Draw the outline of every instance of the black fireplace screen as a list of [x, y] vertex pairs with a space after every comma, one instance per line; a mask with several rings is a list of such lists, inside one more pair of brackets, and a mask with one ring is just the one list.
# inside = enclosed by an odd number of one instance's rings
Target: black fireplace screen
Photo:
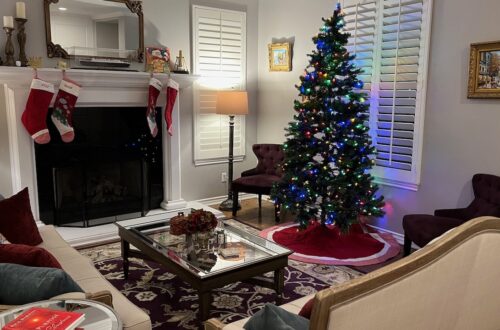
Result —
[[[158, 208], [163, 198], [163, 166], [161, 129], [156, 138], [151, 137], [146, 120], [145, 108], [77, 108], [74, 113], [73, 120], [75, 131], [75, 139], [71, 144], [62, 142], [54, 126], [50, 125], [51, 142], [46, 145], [36, 145], [35, 149], [40, 211], [41, 219], [48, 224], [72, 226], [88, 226], [116, 221], [117, 217], [123, 218], [143, 215], [150, 209]], [[161, 124], [161, 110], [157, 110], [157, 123]]]

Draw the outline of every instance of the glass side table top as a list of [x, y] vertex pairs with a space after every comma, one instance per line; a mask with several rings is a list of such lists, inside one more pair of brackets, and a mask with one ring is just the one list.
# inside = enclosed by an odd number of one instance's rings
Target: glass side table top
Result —
[[212, 233], [193, 234], [194, 250], [188, 242], [185, 235], [176, 236], [169, 233], [169, 219], [139, 225], [123, 226], [137, 235], [148, 245], [161, 252], [165, 256], [201, 278], [209, 277], [216, 274], [262, 261], [291, 254], [291, 251], [275, 243], [230, 225], [224, 224], [222, 237], [216, 230]]
[[35, 307], [47, 308], [55, 310], [67, 311], [71, 311], [85, 314], [84, 321], [77, 326], [83, 328], [86, 330], [122, 330], [122, 323], [114, 311], [108, 306], [94, 301], [86, 300], [66, 299], [64, 300], [50, 300], [37, 302], [16, 307], [16, 308], [0, 313], [0, 328], [1, 328], [30, 308]]

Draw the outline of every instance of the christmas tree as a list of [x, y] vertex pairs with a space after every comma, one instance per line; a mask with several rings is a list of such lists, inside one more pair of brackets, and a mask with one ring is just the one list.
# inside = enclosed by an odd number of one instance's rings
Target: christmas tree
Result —
[[368, 133], [368, 105], [365, 95], [359, 91], [363, 86], [363, 82], [356, 77], [361, 72], [352, 61], [356, 57], [349, 54], [345, 48], [350, 34], [342, 32], [344, 21], [340, 5], [339, 3], [331, 18], [323, 19], [324, 24], [317, 36], [313, 38], [316, 48], [310, 55], [310, 63], [300, 78], [301, 82], [297, 87], [301, 101], [296, 100], [294, 106], [296, 112], [294, 119], [286, 130], [287, 141], [284, 145], [285, 159], [283, 166], [284, 179], [273, 188], [272, 196], [276, 203], [295, 213], [302, 228], [306, 228], [311, 220], [318, 220], [324, 225], [335, 224], [342, 232], [347, 232], [351, 224], [357, 223], [359, 216], [383, 216], [383, 197], [376, 197], [377, 186], [369, 172], [374, 163], [372, 156], [375, 151]]

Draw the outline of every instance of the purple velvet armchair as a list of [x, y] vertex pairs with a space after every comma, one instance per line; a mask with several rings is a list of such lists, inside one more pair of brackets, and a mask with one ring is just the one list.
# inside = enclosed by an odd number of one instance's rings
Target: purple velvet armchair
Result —
[[[242, 172], [241, 177], [232, 182], [233, 206], [232, 212], [233, 216], [236, 216], [238, 208], [238, 196], [239, 192], [258, 194], [259, 198], [259, 210], [262, 205], [262, 195], [269, 195], [274, 183], [280, 180], [282, 176], [281, 169], [279, 166], [283, 161], [285, 156], [282, 149], [282, 145], [278, 144], [255, 144], [253, 147], [253, 151], [259, 162], [255, 168]], [[275, 205], [275, 219], [277, 223], [279, 220], [279, 205]]]
[[482, 216], [491, 216], [500, 217], [500, 177], [487, 174], [475, 174], [472, 179], [473, 192], [475, 197], [471, 204], [465, 208], [436, 210], [433, 215], [419, 214], [407, 215], [403, 217], [403, 226], [405, 234], [404, 243], [404, 251], [405, 255], [409, 255], [411, 251], [411, 246], [412, 242], [422, 247], [435, 238], [441, 235], [447, 231], [460, 225], [469, 220]]

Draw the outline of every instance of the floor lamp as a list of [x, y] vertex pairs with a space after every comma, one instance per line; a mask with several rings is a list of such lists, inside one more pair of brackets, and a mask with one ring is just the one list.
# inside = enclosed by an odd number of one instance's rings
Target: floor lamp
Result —
[[247, 92], [243, 91], [221, 91], [217, 93], [216, 112], [218, 114], [229, 116], [229, 145], [228, 168], [228, 198], [220, 204], [219, 209], [224, 211], [228, 211], [232, 210], [233, 201], [232, 196], [233, 165], [234, 156], [233, 158], [234, 131], [234, 119], [235, 115], [244, 115], [248, 114], [248, 101]]

